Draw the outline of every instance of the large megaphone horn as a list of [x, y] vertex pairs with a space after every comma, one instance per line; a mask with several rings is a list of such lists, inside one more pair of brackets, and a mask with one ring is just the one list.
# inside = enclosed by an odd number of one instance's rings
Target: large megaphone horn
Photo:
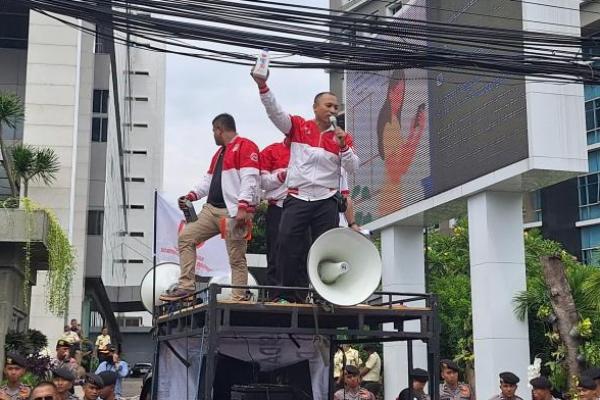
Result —
[[[178, 263], [166, 262], [157, 265], [154, 269], [150, 269], [145, 275], [140, 286], [140, 291], [142, 302], [146, 310], [152, 313], [153, 311], [153, 298], [154, 300], [154, 305], [159, 305], [163, 302], [159, 301], [159, 296], [168, 289], [172, 289], [178, 282], [180, 274], [180, 267]], [[155, 293], [153, 296], [153, 270], [156, 274], [155, 283]]]
[[[232, 285], [232, 275], [230, 274], [225, 276], [219, 276], [211, 278], [208, 284], [210, 286], [211, 284], [226, 285]], [[224, 301], [229, 300], [232, 293], [232, 289], [228, 287], [221, 288], [221, 293], [217, 295], [217, 301]], [[258, 284], [256, 280], [252, 274], [248, 271], [248, 279], [247, 286], [257, 286]], [[250, 291], [255, 299], [258, 298], [258, 289], [251, 289]]]
[[372, 242], [359, 233], [347, 228], [336, 228], [326, 232], [317, 238], [310, 249], [308, 257], [308, 276], [313, 287], [321, 297], [332, 304], [344, 306], [355, 305], [365, 301], [377, 288], [381, 279], [382, 269], [382, 262], [378, 251]]

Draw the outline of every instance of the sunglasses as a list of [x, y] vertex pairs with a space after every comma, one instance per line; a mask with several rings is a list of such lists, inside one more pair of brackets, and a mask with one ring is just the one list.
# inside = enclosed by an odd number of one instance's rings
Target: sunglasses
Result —
[[54, 400], [54, 396], [44, 396], [42, 397], [36, 397], [32, 400]]

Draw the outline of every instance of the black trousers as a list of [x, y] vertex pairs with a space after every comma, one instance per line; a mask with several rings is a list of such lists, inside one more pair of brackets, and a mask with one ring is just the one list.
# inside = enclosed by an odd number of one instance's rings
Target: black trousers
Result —
[[[309, 245], [313, 242], [322, 234], [328, 230], [339, 226], [339, 215], [335, 199], [331, 198], [315, 201], [305, 201], [289, 195], [285, 200], [279, 227], [279, 233], [277, 265], [281, 285], [286, 286], [308, 287], [308, 276], [306, 270], [308, 248], [306, 239], [310, 236]], [[305, 300], [306, 293], [296, 292], [280, 292], [279, 297], [294, 302], [301, 302]]]
[[267, 210], [266, 219], [266, 240], [267, 262], [267, 284], [273, 286], [280, 285], [280, 279], [279, 272], [277, 268], [277, 263], [279, 228], [282, 213], [283, 209], [275, 205], [269, 205]]

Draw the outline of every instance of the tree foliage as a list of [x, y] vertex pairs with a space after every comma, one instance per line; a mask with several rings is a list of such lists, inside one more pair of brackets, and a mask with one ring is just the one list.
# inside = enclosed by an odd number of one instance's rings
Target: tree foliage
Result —
[[[554, 328], [552, 322], [554, 317], [548, 288], [544, 281], [540, 256], [559, 256], [566, 267], [566, 273], [580, 319], [576, 334], [582, 336], [583, 342], [578, 352], [588, 366], [600, 365], [600, 269], [580, 263], [557, 243], [543, 238], [538, 231], [524, 232], [526, 270], [527, 274], [527, 290], [515, 296], [515, 312], [518, 318], [528, 318], [531, 356], [542, 358], [544, 368], [543, 373], [548, 374], [558, 390], [567, 390], [568, 373], [564, 360], [565, 355], [564, 346]], [[438, 232], [427, 232], [427, 290], [438, 295], [440, 308], [441, 333], [441, 357], [455, 359], [465, 367], [473, 367], [472, 325], [470, 287], [470, 270], [467, 220], [460, 219], [449, 235]]]
[[46, 185], [50, 185], [56, 180], [56, 174], [60, 168], [58, 157], [54, 150], [50, 148], [39, 148], [25, 144], [19, 144], [11, 147], [11, 153], [14, 179], [18, 181], [22, 179], [24, 186], [24, 197], [28, 197], [28, 189], [30, 181], [40, 181]]
[[11, 191], [12, 197], [18, 197], [18, 189], [15, 180], [3, 132], [4, 126], [14, 129], [24, 118], [24, 108], [22, 100], [17, 96], [15, 94], [0, 92], [0, 153], [2, 157], [2, 163], [5, 170]]

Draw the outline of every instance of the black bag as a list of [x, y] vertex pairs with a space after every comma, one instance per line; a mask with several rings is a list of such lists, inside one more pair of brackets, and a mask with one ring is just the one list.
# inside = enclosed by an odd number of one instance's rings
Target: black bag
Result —
[[343, 196], [340, 192], [341, 191], [336, 191], [336, 192], [333, 197], [336, 201], [338, 210], [340, 213], [344, 213], [347, 209], [347, 198]]

